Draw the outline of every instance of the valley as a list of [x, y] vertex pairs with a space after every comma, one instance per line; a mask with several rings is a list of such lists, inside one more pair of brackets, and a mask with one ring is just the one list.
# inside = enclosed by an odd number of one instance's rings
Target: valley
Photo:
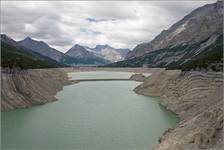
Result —
[[[219, 150], [222, 146], [222, 121], [223, 123], [222, 94], [223, 82], [221, 73], [182, 72], [179, 70], [168, 70], [157, 68], [105, 68], [83, 67], [81, 68], [41, 69], [31, 69], [26, 72], [22, 71], [18, 71], [10, 72], [4, 71], [2, 75], [3, 90], [1, 103], [3, 111], [13, 110], [5, 113], [9, 115], [18, 111], [12, 109], [19, 108], [26, 108], [28, 107], [47, 103], [52, 101], [59, 100], [61, 104], [66, 105], [61, 98], [56, 95], [56, 91], [60, 91], [59, 94], [70, 86], [81, 85], [87, 85], [80, 89], [90, 88], [96, 85], [88, 85], [90, 84], [98, 84], [104, 88], [100, 90], [99, 86], [93, 94], [98, 91], [106, 90], [104, 86], [113, 86], [115, 89], [116, 84], [126, 84], [134, 82], [130, 80], [126, 81], [106, 81], [107, 79], [116, 78], [128, 79], [131, 75], [140, 74], [131, 80], [135, 80], [141, 74], [152, 74], [141, 81], [144, 83], [132, 84], [131, 92], [133, 89], [137, 94], [149, 96], [148, 101], [156, 101], [150, 99], [151, 96], [159, 96], [159, 104], [171, 111], [176, 113], [180, 119], [179, 123], [166, 131], [162, 137], [162, 132], [156, 136], [156, 138], [150, 147], [154, 149], [164, 150], [168, 148], [175, 149], [181, 148], [186, 149], [191, 148], [195, 149], [202, 148], [210, 148], [214, 147]], [[38, 111], [51, 106], [54, 110], [57, 103], [55, 103], [31, 108], [27, 111], [35, 109]], [[103, 80], [94, 82], [90, 81], [84, 82], [78, 82], [75, 80], [92, 78], [98, 78]], [[181, 137], [186, 134], [190, 134], [186, 138], [182, 138], [181, 142], [177, 142], [173, 143], [172, 141], [180, 141], [175, 138]], [[148, 142], [144, 148], [144, 144], [140, 144], [138, 149], [147, 149]], [[26, 111], [27, 110], [17, 110], [21, 112], [21, 118]], [[36, 144], [30, 146], [25, 142], [23, 146], [33, 147]], [[155, 144], [159, 137], [160, 144]], [[10, 82], [12, 86], [5, 86]], [[12, 96], [17, 97], [16, 102]], [[6, 87], [11, 88], [11, 90], [6, 90]], [[74, 100], [79, 99], [74, 95]], [[32, 100], [26, 99], [31, 96]], [[15, 143], [14, 147], [20, 145]], [[40, 82], [43, 78], [45, 82]], [[72, 107], [77, 107], [77, 105], [72, 105]], [[112, 89], [108, 92], [113, 93]], [[195, 99], [201, 100], [196, 102]], [[67, 89], [73, 93], [77, 93]], [[194, 91], [190, 89], [198, 89]], [[213, 98], [213, 102], [209, 100]], [[13, 116], [11, 121], [14, 121]], [[82, 95], [81, 90], [79, 93]], [[85, 94], [91, 96], [91, 94]], [[137, 96], [134, 101], [136, 101]], [[197, 130], [192, 129], [197, 128]], [[9, 136], [8, 138], [13, 138]]]
[[[223, 144], [223, 1], [219, 0], [215, 2], [174, 2], [165, 3], [150, 2], [138, 2], [134, 4], [140, 7], [133, 7], [132, 2], [116, 2], [107, 6], [106, 2], [90, 7], [86, 4], [71, 2], [61, 2], [60, 6], [54, 2], [43, 3], [35, 2], [26, 3], [26, 5], [8, 5], [9, 9], [5, 9], [3, 15], [4, 31], [1, 36], [1, 149], [53, 149], [104, 150], [223, 150]], [[110, 5], [124, 9], [127, 13], [123, 13], [121, 17]], [[15, 17], [14, 22], [19, 25], [14, 28], [12, 23], [8, 24], [10, 19]], [[18, 16], [11, 15], [14, 9], [18, 11]], [[20, 19], [24, 21], [23, 25], [19, 24]], [[10, 2], [3, 2], [5, 6]], [[45, 11], [39, 11], [39, 7]], [[29, 17], [23, 17], [28, 13]]]
[[[59, 100], [48, 104], [25, 109], [19, 109], [2, 113], [2, 124], [3, 148], [50, 148], [54, 149], [59, 148], [90, 149], [98, 150], [99, 149], [108, 149], [108, 150], [128, 148], [132, 147], [132, 149], [146, 150], [156, 144], [160, 135], [168, 128], [173, 127], [177, 123], [178, 119], [175, 115], [159, 105], [157, 98], [141, 96], [136, 94], [131, 90], [141, 83], [134, 81], [123, 81], [111, 81], [81, 82], [71, 85], [65, 86], [54, 96]], [[128, 79], [132, 73], [124, 72], [115, 72], [112, 70], [109, 72], [102, 71], [88, 72], [71, 72], [67, 74], [73, 80], [77, 80], [81, 77], [90, 78], [94, 78], [102, 75], [108, 78], [118, 78], [122, 77]], [[26, 123], [18, 124], [13, 123], [26, 118], [34, 118]], [[152, 113], [158, 117], [149, 117]], [[152, 126], [149, 130], [148, 126]], [[12, 130], [11, 134], [8, 133]]]

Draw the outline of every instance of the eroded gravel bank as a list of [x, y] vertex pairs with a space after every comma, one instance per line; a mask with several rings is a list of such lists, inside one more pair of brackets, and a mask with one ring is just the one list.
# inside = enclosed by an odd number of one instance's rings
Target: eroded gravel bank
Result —
[[221, 72], [220, 73], [210, 72], [211, 73], [191, 72], [169, 71], [160, 71], [153, 74], [144, 81], [145, 82], [133, 90], [137, 93], [150, 96], [159, 96], [161, 104], [170, 110], [174, 112], [180, 117], [180, 121], [177, 126], [173, 129], [167, 130], [164, 134], [159, 140], [160, 144], [156, 145], [153, 149], [158, 150], [187, 150], [208, 149], [212, 149], [216, 150], [223, 149], [223, 104], [223, 76]]

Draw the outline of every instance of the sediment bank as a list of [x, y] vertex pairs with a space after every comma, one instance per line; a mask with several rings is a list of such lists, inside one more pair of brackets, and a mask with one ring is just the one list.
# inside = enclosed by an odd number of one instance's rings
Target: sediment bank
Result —
[[159, 138], [160, 144], [156, 145], [153, 149], [158, 150], [186, 150], [209, 149], [213, 149], [218, 150], [223, 148], [222, 141], [223, 143], [223, 76], [221, 72], [216, 73], [212, 72], [203, 73], [201, 72], [182, 72], [178, 70], [168, 70], [153, 68], [114, 68], [63, 68], [59, 69], [41, 69], [19, 70], [12, 70], [2, 69], [2, 73], [1, 80], [2, 84], [1, 93], [1, 111], [6, 111], [18, 108], [25, 108], [46, 103], [51, 102], [56, 100], [55, 95], [58, 91], [62, 90], [63, 86], [75, 83], [77, 82], [68, 79], [67, 72], [80, 71], [122, 71], [140, 73], [152, 73], [152, 76], [146, 78], [140, 74], [132, 77], [131, 80], [144, 82], [133, 90], [137, 93], [148, 96], [159, 96], [161, 104], [178, 115], [180, 119], [180, 121], [174, 129], [169, 129]]
[[25, 108], [30, 107], [34, 105], [38, 105], [48, 103], [56, 100], [55, 96], [58, 91], [62, 90], [63, 86], [75, 83], [79, 81], [69, 80], [67, 73], [69, 72], [92, 71], [121, 71], [141, 73], [151, 73], [156, 72], [159, 70], [165, 70], [158, 68], [105, 68], [83, 67], [74, 67], [72, 68], [66, 68], [44, 69], [30, 69], [26, 70], [12, 69], [2, 68], [1, 71], [2, 75], [1, 76], [1, 111], [5, 111], [12, 110], [18, 108]]
[[152, 149], [157, 150], [187, 150], [210, 149], [219, 150], [223, 148], [223, 88], [223, 77], [222, 72], [217, 73], [213, 72], [204, 73], [200, 72], [191, 72], [169, 71], [161, 71], [153, 74], [144, 81], [144, 83], [135, 88], [134, 91], [139, 94], [150, 96], [159, 96], [161, 104], [178, 115], [180, 119], [180, 121], [177, 126], [173, 129], [167, 130], [159, 140], [160, 144], [157, 145]]
[[66, 85], [72, 84], [73, 81], [68, 80], [67, 74], [65, 70], [61, 69], [30, 69], [26, 70], [10, 69], [2, 69], [1, 80], [1, 111], [5, 111], [12, 110], [18, 108], [25, 108], [30, 107], [34, 105], [38, 105], [43, 104], [54, 101], [56, 100], [55, 96], [58, 91], [62, 90], [63, 86]]

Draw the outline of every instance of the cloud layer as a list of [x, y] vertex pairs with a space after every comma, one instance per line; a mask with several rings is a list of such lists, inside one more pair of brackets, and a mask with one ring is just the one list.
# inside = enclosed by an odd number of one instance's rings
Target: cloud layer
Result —
[[138, 44], [144, 42], [148, 42], [151, 40], [163, 30], [169, 28], [174, 23], [182, 18], [196, 8], [204, 5], [208, 3], [213, 3], [214, 1], [153, 1], [135, 1], [129, 2], [117, 1], [113, 2], [107, 1], [100, 1], [96, 2], [92, 1], [88, 2], [84, 1], [61, 1], [57, 2], [49, 1], [1, 1], [1, 21], [2, 33], [8, 34], [8, 35], [17, 40], [23, 40], [27, 35], [35, 39], [45, 41], [51, 46], [63, 52], [67, 51], [71, 47], [75, 44], [87, 45], [88, 46], [93, 47], [98, 44], [108, 44], [117, 48], [133, 48]]

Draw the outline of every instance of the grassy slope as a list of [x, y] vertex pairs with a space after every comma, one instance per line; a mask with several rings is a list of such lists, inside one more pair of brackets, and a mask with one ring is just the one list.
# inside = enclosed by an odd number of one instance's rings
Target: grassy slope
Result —
[[52, 68], [59, 67], [63, 67], [65, 66], [53, 60], [34, 52], [29, 52], [25, 50], [21, 50], [14, 47], [3, 42], [1, 42], [1, 66], [4, 67], [10, 67], [10, 68], [14, 67], [18, 67], [23, 69], [34, 68]]

